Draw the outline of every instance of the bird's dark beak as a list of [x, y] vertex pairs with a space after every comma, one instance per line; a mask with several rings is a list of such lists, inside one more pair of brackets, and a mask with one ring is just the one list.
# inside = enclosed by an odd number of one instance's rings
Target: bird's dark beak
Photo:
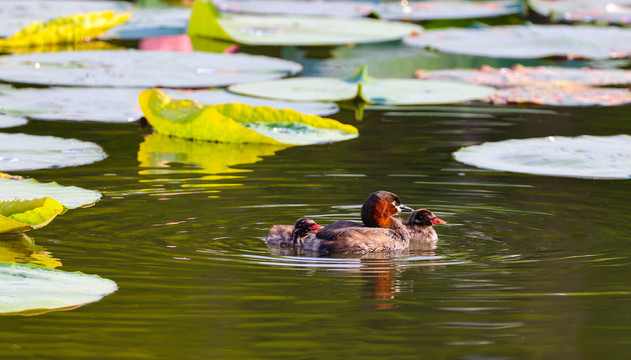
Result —
[[397, 207], [397, 209], [401, 212], [412, 212], [415, 210], [411, 208], [402, 204], [399, 204]]
[[436, 217], [432, 219], [431, 222], [434, 225], [441, 224], [445, 224], [447, 223], [443, 220], [440, 219]]
[[322, 226], [318, 224], [314, 224], [312, 225], [311, 225], [309, 229], [315, 231], [315, 230], [319, 230], [322, 229]]

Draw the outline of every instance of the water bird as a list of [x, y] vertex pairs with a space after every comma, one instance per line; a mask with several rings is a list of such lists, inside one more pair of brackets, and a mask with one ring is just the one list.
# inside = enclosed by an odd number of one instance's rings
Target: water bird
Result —
[[404, 223], [409, 232], [410, 246], [418, 250], [430, 250], [435, 249], [438, 239], [438, 235], [432, 225], [445, 224], [447, 223], [445, 221], [437, 217], [430, 211], [426, 209], [420, 209], [413, 212], [408, 219]]
[[264, 240], [267, 244], [280, 247], [301, 247], [305, 237], [315, 231], [322, 229], [322, 227], [313, 220], [306, 217], [302, 217], [297, 220], [294, 225], [273, 225], [268, 234]]

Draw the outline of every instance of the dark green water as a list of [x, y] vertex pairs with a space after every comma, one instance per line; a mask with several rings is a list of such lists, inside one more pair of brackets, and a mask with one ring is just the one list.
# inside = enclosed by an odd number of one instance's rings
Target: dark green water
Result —
[[[252, 163], [262, 149], [164, 140], [173, 151], [162, 152], [147, 145], [149, 130], [138, 130], [135, 125], [59, 123], [31, 121], [28, 125], [3, 131], [71, 137], [99, 143], [110, 157], [88, 166], [23, 172], [19, 175], [101, 191], [104, 198], [93, 207], [70, 211], [29, 236], [64, 264], [59, 269], [100, 275], [118, 282], [119, 290], [100, 301], [69, 311], [57, 311], [35, 316], [0, 316], [0, 359], [414, 359], [626, 359], [631, 348], [631, 247], [631, 182], [548, 177], [479, 170], [455, 162], [450, 154], [461, 146], [487, 141], [555, 135], [612, 135], [630, 132], [629, 106], [610, 108], [519, 108], [499, 113], [496, 106], [452, 106], [425, 109], [426, 114], [407, 116], [369, 109], [360, 123], [348, 109], [331, 117], [358, 126], [361, 136], [354, 140], [327, 145], [287, 148]], [[449, 224], [437, 228], [440, 237], [439, 248], [433, 252], [412, 251], [396, 257], [310, 257], [268, 249], [262, 240], [271, 224], [288, 223], [305, 214], [324, 224], [340, 219], [359, 219], [359, 208], [369, 193], [381, 188], [396, 192], [407, 206], [429, 208]], [[295, 49], [284, 49], [283, 57], [304, 57], [310, 74], [340, 76], [347, 68]], [[216, 174], [217, 160], [241, 155], [248, 154], [247, 161]], [[392, 76], [401, 76], [407, 68], [392, 66]], [[154, 150], [150, 162], [140, 149]]]

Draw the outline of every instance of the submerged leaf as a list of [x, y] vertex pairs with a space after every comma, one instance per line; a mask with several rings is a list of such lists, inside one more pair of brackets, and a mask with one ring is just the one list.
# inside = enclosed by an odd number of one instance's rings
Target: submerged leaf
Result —
[[112, 11], [104, 11], [100, 12], [93, 12], [86, 14], [76, 14], [58, 18], [42, 23], [37, 21], [25, 27], [8, 38], [4, 39], [0, 39], [0, 48], [8, 48], [38, 46], [53, 44], [76, 43], [90, 40], [97, 37], [111, 28], [128, 20], [131, 15], [130, 13], [116, 14]]
[[365, 18], [339, 18], [312, 16], [265, 16], [230, 14], [221, 14], [217, 11], [209, 0], [196, 0], [194, 4], [188, 31], [191, 36], [208, 37], [240, 43], [255, 45], [337, 45], [353, 43], [379, 42], [397, 40], [409, 34], [421, 32], [422, 28], [418, 25]]
[[486, 86], [467, 84], [458, 82], [406, 79], [380, 79], [369, 76], [366, 67], [362, 66], [355, 75], [345, 79], [333, 78], [292, 78], [283, 80], [234, 84], [229, 87], [230, 91], [246, 95], [287, 100], [318, 101], [340, 101], [353, 99], [358, 97], [367, 102], [373, 104], [404, 105], [453, 103], [486, 98], [494, 93], [496, 89]]
[[0, 313], [19, 313], [27, 311], [61, 309], [78, 306], [97, 301], [118, 289], [116, 282], [93, 275], [88, 275], [78, 272], [67, 272], [58, 270], [48, 269], [30, 265], [20, 265], [13, 263], [0, 264], [0, 281], [3, 285], [0, 289]]
[[425, 48], [429, 47], [443, 52], [466, 55], [505, 58], [540, 58], [560, 56], [574, 58], [604, 59], [629, 56], [631, 49], [631, 29], [610, 27], [552, 25], [516, 25], [479, 28], [433, 30], [407, 37], [403, 40], [407, 45]]
[[74, 186], [64, 186], [60, 185], [55, 182], [47, 183], [41, 183], [33, 179], [22, 179], [0, 178], [0, 200], [30, 199], [35, 198], [49, 197], [58, 201], [67, 208], [72, 209], [80, 207], [90, 206], [96, 202], [101, 198], [101, 194], [97, 191], [89, 190]]
[[16, 133], [12, 134], [4, 134], [0, 133], [0, 171], [17, 171], [76, 166], [92, 163], [104, 159], [106, 155], [99, 145], [89, 142], [81, 141], [74, 139], [66, 139], [49, 136], [39, 136]]
[[631, 179], [631, 136], [627, 135], [605, 136], [590, 136], [585, 135], [576, 137], [549, 137], [545, 138], [517, 139], [495, 142], [490, 142], [462, 148], [453, 154], [455, 159], [466, 164], [488, 169], [542, 175], [598, 179]]
[[0, 233], [19, 233], [40, 228], [48, 224], [58, 215], [68, 210], [63, 205], [54, 199], [50, 198], [40, 198], [38, 199], [30, 199], [6, 200], [0, 201]]
[[256, 107], [235, 103], [203, 106], [192, 100], [174, 100], [158, 89], [144, 90], [139, 97], [140, 106], [148, 121], [159, 133], [192, 139], [233, 143], [258, 143], [304, 145], [348, 140], [357, 137], [357, 129], [350, 125], [343, 124], [335, 120], [323, 118], [313, 115], [304, 115], [292, 110], [278, 110], [264, 106]]
[[487, 100], [496, 104], [519, 103], [531, 103], [558, 106], [616, 106], [631, 103], [631, 91], [627, 89], [605, 88], [592, 87], [577, 83], [567, 82], [552, 82], [537, 82], [498, 90], [497, 92]]
[[198, 88], [217, 86], [226, 86], [237, 82], [273, 79], [294, 74], [302, 70], [302, 66], [295, 62], [262, 56], [242, 54], [214, 54], [202, 52], [185, 53], [157, 51], [119, 50], [121, 51], [85, 51], [44, 53], [6, 56], [0, 57], [0, 80], [14, 83], [50, 85], [81, 86], [151, 87]]

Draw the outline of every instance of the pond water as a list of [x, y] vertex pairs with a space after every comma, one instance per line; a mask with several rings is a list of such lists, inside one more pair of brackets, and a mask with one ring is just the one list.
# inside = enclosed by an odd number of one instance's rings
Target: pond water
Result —
[[[347, 109], [330, 117], [359, 127], [359, 138], [327, 145], [281, 148], [224, 145], [164, 139], [164, 148], [151, 145], [150, 130], [133, 125], [31, 121], [25, 126], [2, 131], [76, 138], [101, 144], [109, 158], [91, 165], [17, 173], [37, 180], [100, 190], [104, 198], [93, 207], [69, 211], [44, 228], [27, 234], [62, 264], [58, 269], [99, 275], [116, 281], [120, 290], [98, 302], [68, 311], [55, 311], [35, 316], [0, 316], [0, 359], [338, 359], [415, 359], [430, 356], [437, 359], [537, 359], [627, 358], [631, 335], [631, 247], [631, 182], [624, 180], [588, 180], [488, 171], [460, 164], [450, 155], [462, 146], [514, 138], [630, 133], [629, 106], [605, 108], [501, 107], [486, 105], [451, 105], [410, 110], [366, 109], [363, 121], [356, 121], [354, 110]], [[269, 249], [262, 240], [272, 224], [289, 224], [305, 214], [323, 225], [339, 219], [359, 219], [359, 208], [370, 192], [382, 189], [394, 191], [408, 207], [427, 207], [449, 224], [436, 227], [440, 240], [436, 251], [413, 250], [399, 255], [309, 257], [289, 251]], [[356, 64], [326, 62], [336, 50], [317, 54], [295, 48], [265, 50], [254, 48], [245, 51], [303, 59], [310, 75], [343, 76], [353, 72]], [[403, 66], [395, 58], [374, 70], [377, 76], [409, 76], [422, 64]], [[397, 47], [411, 52], [401, 44], [385, 44], [384, 52]], [[452, 57], [447, 67], [453, 67], [459, 57]]]

